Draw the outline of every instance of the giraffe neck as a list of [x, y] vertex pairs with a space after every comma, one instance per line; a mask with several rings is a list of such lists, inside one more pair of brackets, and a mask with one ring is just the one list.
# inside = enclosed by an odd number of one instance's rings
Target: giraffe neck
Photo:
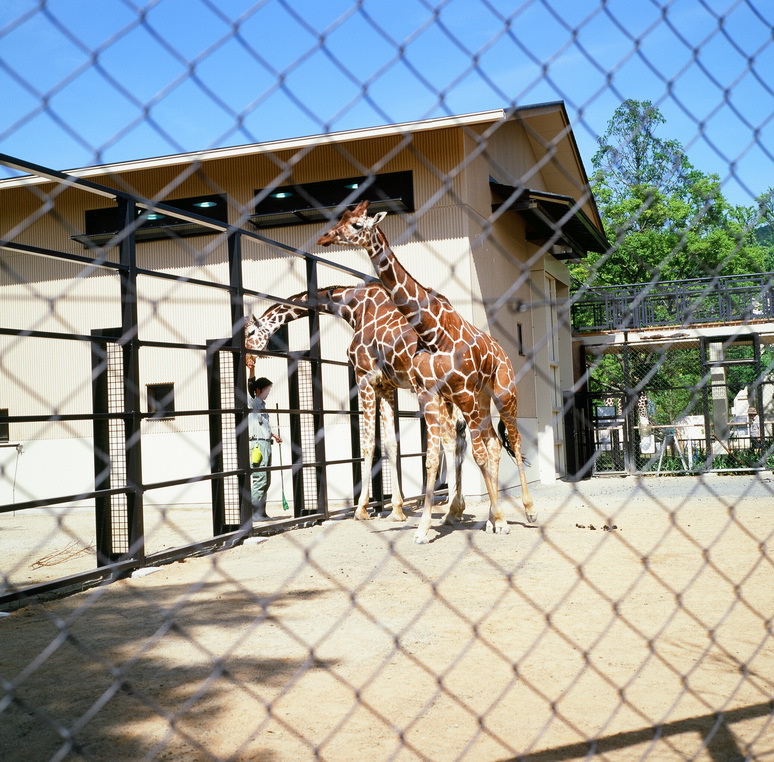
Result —
[[280, 328], [287, 323], [303, 317], [309, 313], [309, 309], [307, 307], [300, 305], [279, 304], [272, 307], [263, 314], [260, 318], [261, 325], [272, 335]]
[[[353, 328], [357, 327], [358, 320], [357, 316], [359, 303], [355, 298], [356, 289], [346, 287], [320, 288], [316, 295], [316, 304], [318, 311], [339, 316], [346, 320]], [[267, 309], [259, 319], [261, 327], [268, 332], [266, 341], [285, 324], [309, 315], [310, 292], [303, 292], [292, 296], [287, 300], [293, 304], [278, 304]]]
[[440, 294], [421, 285], [402, 265], [392, 250], [386, 237], [378, 228], [374, 228], [364, 245], [377, 273], [395, 306], [403, 315], [416, 332], [421, 344], [433, 350], [441, 349], [446, 335], [442, 330], [442, 313], [446, 312], [446, 300]]

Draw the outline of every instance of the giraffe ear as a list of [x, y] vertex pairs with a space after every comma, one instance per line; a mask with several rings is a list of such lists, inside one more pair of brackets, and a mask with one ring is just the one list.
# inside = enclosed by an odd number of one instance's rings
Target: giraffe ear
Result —
[[387, 211], [381, 211], [376, 214], [372, 219], [371, 226], [375, 226], [381, 222], [387, 215]]

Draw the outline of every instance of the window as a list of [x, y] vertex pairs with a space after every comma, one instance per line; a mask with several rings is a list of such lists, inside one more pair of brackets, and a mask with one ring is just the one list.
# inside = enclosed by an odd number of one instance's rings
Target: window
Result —
[[[0, 422], [0, 442], [10, 442], [9, 422]], [[7, 417], [9, 414], [9, 408], [0, 408], [0, 417]]]
[[526, 354], [524, 346], [523, 333], [523, 326], [521, 323], [517, 323], [517, 351], [520, 356], [525, 356]]
[[[165, 213], [137, 208], [137, 217], [146, 212], [147, 217], [137, 229], [135, 234], [137, 241], [153, 240], [209, 234], [215, 232], [210, 228], [193, 222], [183, 221]], [[100, 245], [110, 240], [118, 232], [120, 224], [118, 207], [86, 210], [84, 214], [84, 234], [71, 237], [86, 246]], [[192, 212], [225, 224], [228, 220], [226, 197], [221, 195], [205, 195], [162, 202], [183, 211]]]
[[377, 175], [353, 177], [330, 181], [288, 185], [255, 191], [256, 202], [254, 213], [249, 219], [256, 228], [276, 227], [315, 222], [328, 221], [337, 216], [340, 205], [347, 199], [351, 206], [365, 199], [371, 201], [370, 208], [372, 212], [385, 211], [393, 213], [414, 211], [413, 179], [411, 170]]
[[174, 396], [174, 383], [147, 384], [147, 395], [148, 411], [152, 419], [160, 420], [174, 418], [175, 405]]

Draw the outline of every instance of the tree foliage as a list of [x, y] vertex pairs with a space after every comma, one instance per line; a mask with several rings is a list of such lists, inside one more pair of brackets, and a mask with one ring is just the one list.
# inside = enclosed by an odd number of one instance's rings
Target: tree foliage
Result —
[[693, 167], [679, 141], [659, 137], [658, 130], [666, 122], [659, 110], [649, 101], [626, 100], [616, 109], [604, 135], [598, 138], [598, 149], [592, 159], [593, 169], [592, 186], [612, 248], [607, 253], [590, 255], [583, 264], [573, 266], [573, 275], [578, 282], [594, 282], [597, 286], [679, 280], [711, 276], [763, 272], [772, 265], [771, 248], [756, 231], [764, 221], [770, 221], [772, 193], [764, 194], [753, 207], [733, 206], [723, 197], [719, 176], [705, 173]]

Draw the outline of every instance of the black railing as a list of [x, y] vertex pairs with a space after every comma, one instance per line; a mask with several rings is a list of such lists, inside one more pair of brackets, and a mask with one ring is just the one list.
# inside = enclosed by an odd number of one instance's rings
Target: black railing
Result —
[[657, 326], [739, 322], [774, 319], [774, 272], [675, 281], [581, 288], [572, 297], [572, 325], [575, 332], [590, 332], [614, 330], [636, 330]]

